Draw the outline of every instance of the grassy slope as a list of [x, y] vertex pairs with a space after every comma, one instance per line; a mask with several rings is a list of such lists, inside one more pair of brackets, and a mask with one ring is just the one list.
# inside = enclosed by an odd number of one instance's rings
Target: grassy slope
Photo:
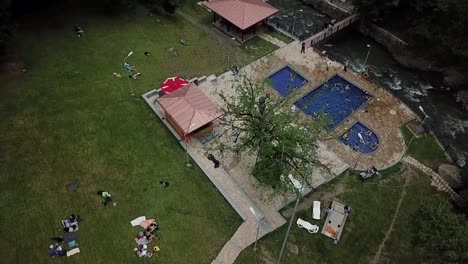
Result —
[[[141, 94], [156, 86], [167, 76], [181, 75], [188, 78], [208, 74], [223, 66], [223, 47], [180, 18], [164, 19], [159, 23], [145, 15], [129, 19], [97, 17], [88, 13], [86, 20], [58, 20], [50, 25], [33, 21], [34, 29], [24, 29], [18, 34], [17, 53], [28, 64], [28, 71], [23, 79], [3, 81], [0, 93], [0, 246], [5, 249], [0, 254], [3, 263], [48, 263], [47, 249], [50, 237], [62, 234], [57, 229], [62, 218], [74, 212], [86, 218], [79, 228], [81, 253], [76, 256], [55, 261], [67, 263], [140, 263], [133, 254], [134, 238], [139, 229], [129, 226], [130, 220], [141, 215], [156, 218], [162, 226], [162, 240], [157, 242], [162, 250], [156, 258], [163, 263], [209, 263], [240, 224], [240, 219], [199, 168], [185, 168], [184, 163], [184, 152], [173, 137], [139, 97], [130, 97], [126, 78], [113, 79], [112, 72], [122, 72], [122, 60], [131, 49], [136, 53], [129, 59], [143, 75], [140, 79], [132, 80], [136, 95]], [[113, 194], [118, 207], [102, 208], [95, 192], [103, 188]], [[86, 32], [85, 38], [77, 39], [72, 30], [74, 21], [79, 22]], [[80, 183], [77, 192], [68, 192], [64, 186], [71, 181]], [[179, 57], [171, 57], [165, 50], [176, 46]], [[165, 190], [158, 184], [163, 178], [172, 184]], [[181, 46], [178, 41], [183, 38], [190, 42], [188, 47]], [[152, 52], [151, 58], [142, 55], [147, 49]]]
[[[288, 241], [298, 246], [300, 254], [297, 256], [290, 253], [286, 250], [282, 260], [283, 263], [368, 263], [373, 257], [384, 237], [389, 227], [402, 191], [404, 180], [399, 171], [401, 165], [397, 165], [381, 173], [382, 175], [363, 182], [353, 173], [349, 175], [342, 174], [330, 183], [321, 187], [311, 194], [312, 198], [324, 202], [323, 198], [326, 193], [332, 192], [344, 186], [346, 192], [334, 198], [351, 205], [353, 211], [351, 216], [347, 221], [339, 244], [335, 246], [332, 240], [320, 234], [310, 234], [293, 224]], [[419, 254], [411, 250], [410, 242], [412, 238], [411, 233], [411, 227], [408, 222], [412, 212], [416, 210], [418, 196], [431, 191], [427, 178], [423, 176], [417, 176], [411, 180], [407, 193], [400, 208], [400, 212], [394, 227], [394, 231], [387, 241], [388, 248], [384, 248], [384, 256], [390, 259], [392, 263], [404, 263], [393, 261], [404, 260], [418, 260]], [[262, 258], [268, 256], [276, 261], [287, 228], [285, 224], [280, 229], [260, 240], [258, 244], [261, 249], [256, 252], [249, 250], [243, 251], [235, 263], [264, 263]], [[305, 220], [323, 227], [324, 219], [319, 221], [311, 220], [310, 209], [298, 212], [298, 216]], [[322, 209], [328, 205], [323, 203]]]
[[[437, 170], [437, 166], [444, 162], [449, 162], [445, 156], [444, 152], [431, 134], [427, 134], [419, 138], [414, 137], [414, 138], [407, 153], [412, 156], [419, 161], [432, 168]], [[407, 143], [410, 141], [413, 135], [409, 129], [405, 126], [402, 127], [402, 132]]]

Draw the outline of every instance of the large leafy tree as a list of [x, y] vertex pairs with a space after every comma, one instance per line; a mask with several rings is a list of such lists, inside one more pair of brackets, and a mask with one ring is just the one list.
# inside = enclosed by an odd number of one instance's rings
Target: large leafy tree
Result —
[[468, 263], [468, 253], [466, 250], [468, 247], [468, 221], [464, 215], [455, 213], [446, 199], [438, 195], [432, 195], [421, 199], [420, 207], [414, 215], [414, 230], [416, 233], [416, 243], [424, 248], [427, 253], [427, 257], [431, 260], [431, 263]]
[[283, 186], [280, 182], [280, 175], [292, 174], [307, 185], [311, 185], [311, 174], [313, 169], [319, 168], [326, 169], [316, 158], [316, 143], [319, 125], [308, 120], [300, 121], [301, 117], [298, 111], [292, 111], [290, 102], [283, 97], [275, 98], [269, 94], [270, 88], [267, 83], [261, 83], [253, 82], [245, 76], [240, 76], [233, 86], [234, 93], [227, 94], [223, 91], [220, 95], [224, 103], [222, 107], [224, 118], [225, 134], [237, 140], [232, 140], [220, 145], [221, 151], [231, 151], [238, 154], [246, 152], [257, 158], [252, 173], [260, 182], [275, 187]]

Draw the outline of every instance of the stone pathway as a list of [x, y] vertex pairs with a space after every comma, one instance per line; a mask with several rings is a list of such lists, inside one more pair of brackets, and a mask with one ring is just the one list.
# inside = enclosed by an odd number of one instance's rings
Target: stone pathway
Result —
[[452, 200], [458, 203], [461, 203], [461, 198], [440, 175], [428, 167], [424, 165], [412, 157], [407, 155], [403, 159], [404, 162], [411, 165], [416, 168], [420, 170], [425, 174], [431, 177], [432, 183], [431, 181], [431, 185], [437, 189], [437, 190], [446, 192]]
[[284, 42], [275, 38], [268, 34], [263, 32], [264, 33], [259, 34], [258, 36], [263, 39], [281, 48], [285, 47], [287, 44]]

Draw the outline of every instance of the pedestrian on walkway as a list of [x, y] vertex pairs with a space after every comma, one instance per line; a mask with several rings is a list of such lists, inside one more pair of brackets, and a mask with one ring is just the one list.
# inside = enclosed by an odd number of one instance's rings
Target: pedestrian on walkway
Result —
[[303, 42], [301, 48], [301, 53], [305, 53], [305, 42]]
[[348, 63], [346, 62], [344, 66], [344, 71], [347, 72]]

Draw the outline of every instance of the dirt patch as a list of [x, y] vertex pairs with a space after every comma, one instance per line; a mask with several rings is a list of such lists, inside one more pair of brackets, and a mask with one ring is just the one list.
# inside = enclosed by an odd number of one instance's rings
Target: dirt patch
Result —
[[0, 59], [0, 73], [4, 78], [9, 79], [17, 79], [22, 78], [24, 74], [26, 71], [26, 66], [24, 62], [20, 60], [17, 56], [13, 55], [8, 55], [1, 58]]
[[262, 257], [263, 263], [268, 264], [272, 264], [276, 263], [276, 262], [271, 252], [270, 252], [263, 247], [260, 248]]

